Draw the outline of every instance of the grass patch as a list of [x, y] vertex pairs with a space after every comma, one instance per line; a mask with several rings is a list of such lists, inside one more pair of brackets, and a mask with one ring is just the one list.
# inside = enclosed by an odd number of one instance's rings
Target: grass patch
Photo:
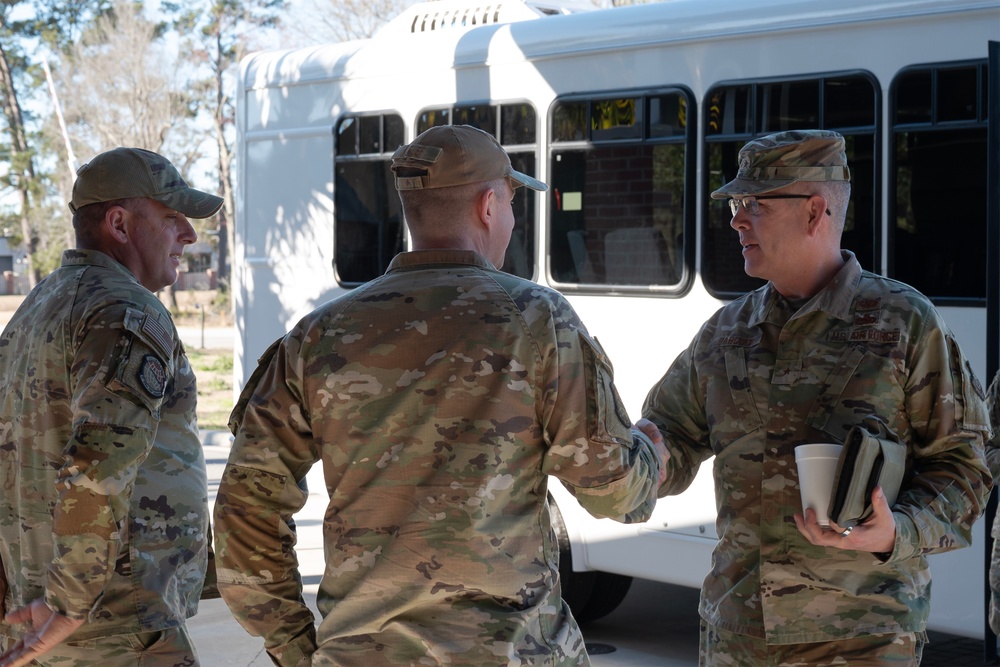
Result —
[[233, 407], [233, 351], [222, 349], [188, 350], [188, 357], [197, 378], [198, 394], [197, 412], [199, 428], [203, 430], [228, 430], [228, 419]]

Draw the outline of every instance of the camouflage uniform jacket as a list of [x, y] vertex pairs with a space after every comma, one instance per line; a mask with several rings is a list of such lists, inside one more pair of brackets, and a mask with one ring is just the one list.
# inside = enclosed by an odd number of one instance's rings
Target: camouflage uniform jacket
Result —
[[[558, 478], [593, 515], [626, 521], [647, 519], [655, 501], [659, 461], [647, 438], [634, 436], [613, 384], [611, 365], [568, 303], [556, 291], [498, 271], [477, 253], [455, 250], [405, 252], [394, 259], [385, 275], [309, 314], [262, 359], [233, 415], [237, 437], [220, 485], [214, 513], [220, 590], [243, 627], [262, 637], [275, 664], [312, 665], [589, 665], [579, 628], [559, 595], [558, 555], [546, 503], [548, 475]], [[317, 460], [322, 462], [329, 499], [324, 522], [326, 569], [317, 595], [322, 621], [314, 635], [312, 615], [302, 600], [289, 520], [306, 500], [297, 483]]]
[[[989, 429], [982, 390], [949, 330], [928, 300], [909, 286], [863, 271], [853, 255], [844, 252], [846, 263], [829, 285], [796, 310], [768, 284], [723, 307], [704, 326], [647, 397], [643, 414], [661, 428], [672, 456], [660, 496], [681, 492], [689, 485], [700, 463], [712, 457], [718, 512], [717, 531], [720, 538], [701, 594], [700, 613], [705, 620], [728, 631], [764, 638], [774, 644], [808, 643], [876, 633], [923, 632], [929, 614], [930, 575], [925, 556], [970, 545], [972, 525], [982, 512], [992, 482], [982, 452]], [[844, 441], [847, 430], [868, 414], [879, 415], [908, 444], [907, 479], [893, 508], [897, 531], [893, 553], [879, 554], [813, 546], [797, 531], [792, 514], [802, 510], [793, 448], [803, 443]]]
[[[995, 482], [1000, 479], [1000, 370], [998, 370], [991, 383], [987, 395], [987, 403], [993, 434], [986, 444], [985, 452], [988, 463]], [[991, 534], [994, 540], [989, 571], [989, 583], [991, 591], [991, 596], [989, 606], [989, 622], [994, 633], [1000, 634], [1000, 511], [994, 518]]]
[[[44, 596], [49, 606], [70, 617], [88, 621], [72, 636], [73, 640], [175, 627], [195, 613], [206, 567], [208, 527], [206, 470], [195, 418], [196, 394], [195, 379], [169, 314], [154, 295], [140, 285], [125, 267], [98, 251], [71, 250], [64, 252], [62, 265], [32, 291], [0, 336], [0, 376], [4, 390], [0, 412], [0, 556], [9, 588], [4, 600], [8, 611]], [[15, 637], [15, 627], [0, 625], [2, 633]]]

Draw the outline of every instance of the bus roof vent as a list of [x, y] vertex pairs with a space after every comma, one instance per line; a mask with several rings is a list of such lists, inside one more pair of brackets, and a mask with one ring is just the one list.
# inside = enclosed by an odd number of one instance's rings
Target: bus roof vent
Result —
[[562, 3], [557, 0], [433, 0], [411, 6], [381, 29], [377, 35], [406, 33], [417, 34], [470, 29], [477, 27], [531, 20], [551, 15], [571, 13], [582, 10], [584, 6], [573, 0]]

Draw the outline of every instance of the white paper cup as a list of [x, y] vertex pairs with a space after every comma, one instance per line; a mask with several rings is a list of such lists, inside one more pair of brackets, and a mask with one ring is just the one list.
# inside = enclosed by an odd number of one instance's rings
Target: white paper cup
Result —
[[806, 444], [797, 446], [794, 451], [798, 471], [803, 517], [806, 509], [811, 507], [816, 513], [819, 524], [828, 526], [830, 522], [828, 511], [838, 461], [842, 447], [840, 444]]

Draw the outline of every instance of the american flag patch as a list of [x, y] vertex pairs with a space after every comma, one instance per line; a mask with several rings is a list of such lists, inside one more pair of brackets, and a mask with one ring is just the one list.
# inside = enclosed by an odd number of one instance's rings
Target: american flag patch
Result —
[[144, 320], [141, 327], [141, 333], [149, 338], [159, 346], [165, 357], [169, 359], [172, 355], [172, 351], [174, 346], [174, 339], [170, 332], [166, 329], [155, 314], [147, 310]]

